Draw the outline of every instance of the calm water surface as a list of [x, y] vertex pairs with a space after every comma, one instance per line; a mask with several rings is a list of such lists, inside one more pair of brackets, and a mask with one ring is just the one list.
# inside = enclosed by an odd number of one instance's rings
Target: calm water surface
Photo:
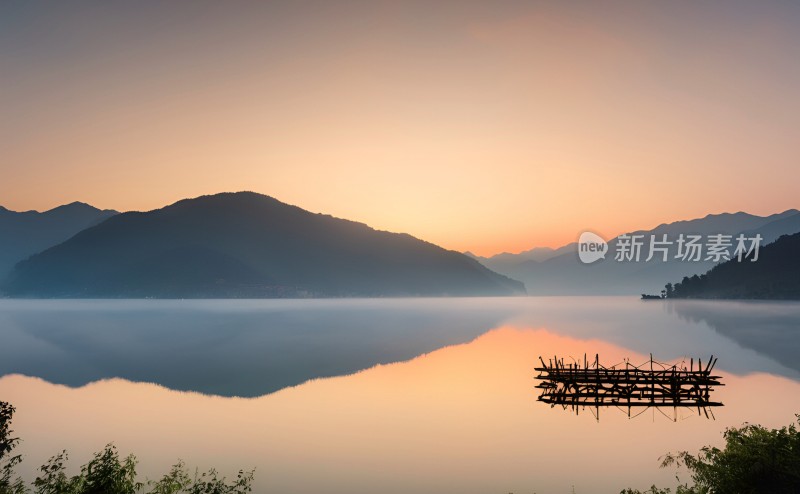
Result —
[[[480, 493], [619, 492], [623, 487], [674, 486], [675, 471], [658, 469], [658, 458], [667, 451], [694, 450], [705, 444], [721, 445], [723, 428], [751, 421], [775, 428], [792, 422], [800, 405], [800, 303], [752, 302], [642, 301], [624, 297], [531, 298], [244, 301], [0, 301], [0, 400], [12, 402], [19, 409], [14, 424], [25, 459], [20, 472], [31, 480], [38, 466], [63, 448], [70, 452], [73, 471], [111, 440], [123, 453], [134, 452], [141, 458], [140, 471], [151, 478], [166, 471], [178, 458], [203, 469], [214, 466], [230, 477], [240, 468], [256, 468], [256, 491], [280, 493], [344, 492], [351, 493], [397, 492]], [[684, 410], [676, 423], [650, 411], [632, 420], [616, 409], [602, 410], [599, 422], [588, 411], [577, 415], [536, 402], [533, 378], [539, 355], [582, 358], [599, 352], [602, 363], [643, 362], [651, 353], [661, 361], [716, 355], [725, 387], [714, 393], [726, 406], [715, 410], [716, 420], [707, 420]]]

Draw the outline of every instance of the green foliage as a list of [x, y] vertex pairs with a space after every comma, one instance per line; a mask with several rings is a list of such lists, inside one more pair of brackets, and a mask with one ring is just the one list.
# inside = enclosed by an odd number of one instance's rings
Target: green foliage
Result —
[[[629, 488], [621, 491], [620, 494], [671, 494], [671, 488], [659, 488], [654, 485], [644, 491]], [[699, 490], [695, 487], [690, 487], [684, 484], [678, 486], [676, 489], [675, 494], [706, 494], [708, 491]]]
[[[88, 463], [81, 468], [80, 474], [69, 478], [65, 473], [66, 451], [56, 455], [40, 468], [41, 474], [34, 482], [34, 494], [132, 494], [144, 492], [145, 484], [136, 480], [136, 458], [132, 454], [121, 460], [114, 445], [109, 444]], [[148, 494], [241, 494], [252, 492], [252, 486], [254, 471], [239, 471], [236, 479], [228, 482], [213, 469], [203, 473], [197, 473], [191, 478], [184, 463], [180, 460], [160, 480], [147, 482]]]
[[84, 480], [83, 476], [68, 477], [65, 472], [65, 463], [68, 459], [67, 451], [62, 452], [50, 458], [46, 464], [40, 467], [41, 475], [36, 478], [33, 484], [35, 494], [77, 494], [83, 491]]
[[21, 455], [10, 456], [11, 452], [19, 442], [19, 438], [12, 437], [12, 431], [10, 427], [15, 408], [8, 403], [0, 401], [0, 494], [22, 494], [26, 492], [25, 486], [22, 480], [14, 477], [14, 467], [22, 461]]
[[25, 485], [21, 478], [14, 476], [14, 469], [17, 464], [21, 462], [21, 456], [14, 456], [7, 460], [3, 460], [2, 465], [0, 465], [0, 494], [25, 494], [27, 490]]
[[[115, 445], [109, 444], [102, 451], [95, 453], [92, 460], [81, 467], [80, 473], [71, 477], [66, 474], [67, 452], [63, 451], [52, 457], [39, 469], [40, 473], [33, 483], [33, 494], [133, 494], [145, 492], [145, 483], [137, 481], [136, 466], [138, 462], [134, 454], [121, 459]], [[243, 494], [251, 492], [255, 471], [239, 471], [235, 480], [228, 481], [213, 469], [203, 473], [195, 472], [194, 479], [190, 477], [183, 462], [179, 460], [161, 480], [148, 482], [149, 494]], [[13, 470], [22, 460], [21, 456], [8, 457], [20, 439], [11, 437], [10, 423], [15, 409], [7, 403], [0, 401], [0, 494], [30, 494], [30, 490], [20, 478], [14, 478]]]
[[[702, 448], [696, 456], [685, 451], [674, 454], [667, 454], [662, 461], [662, 467], [685, 466], [691, 474], [694, 486], [682, 485], [677, 488], [676, 494], [787, 494], [800, 492], [800, 434], [795, 424], [771, 430], [759, 425], [745, 424], [739, 428], [729, 428], [724, 432], [725, 444], [723, 449], [707, 446]], [[670, 489], [659, 489], [654, 486], [645, 492], [631, 489], [622, 490], [620, 494], [670, 494]], [[800, 424], [800, 414], [796, 418]]]
[[134, 494], [144, 485], [136, 481], [136, 468], [137, 460], [132, 454], [121, 461], [115, 446], [108, 444], [102, 452], [96, 453], [92, 461], [82, 467], [80, 475], [84, 478], [82, 494]]
[[68, 459], [66, 450], [50, 458], [48, 462], [40, 468], [41, 475], [36, 478], [34, 482], [35, 494], [136, 494], [144, 485], [136, 480], [136, 459], [132, 454], [121, 461], [115, 446], [109, 444], [102, 451], [95, 454], [92, 460], [81, 468], [80, 474], [69, 478], [65, 472], [65, 464]]
[[156, 482], [150, 482], [151, 489], [148, 494], [176, 494], [180, 493], [195, 494], [241, 494], [252, 492], [252, 483], [254, 476], [254, 471], [239, 471], [236, 480], [227, 483], [225, 478], [219, 478], [216, 470], [212, 469], [204, 473], [195, 473], [195, 477], [191, 480], [183, 462], [179, 461], [166, 475]]
[[181, 460], [171, 468], [170, 472], [165, 475], [157, 482], [150, 482], [151, 489], [150, 494], [175, 494], [185, 492], [187, 488], [191, 485], [191, 480], [186, 470], [185, 465]]
[[10, 429], [11, 420], [16, 409], [8, 403], [0, 401], [0, 461], [2, 461], [13, 449], [19, 441], [19, 439], [11, 437], [12, 432]]
[[229, 484], [225, 482], [225, 478], [219, 479], [216, 471], [212, 468], [210, 471], [195, 477], [194, 482], [185, 492], [192, 494], [242, 494], [253, 491], [251, 486], [254, 474], [253, 471], [246, 472], [242, 470], [238, 471], [237, 479]]
[[744, 494], [766, 493], [779, 494], [800, 492], [800, 434], [794, 424], [778, 429], [769, 430], [759, 425], [745, 424], [742, 428], [728, 428], [724, 434], [726, 443], [724, 449], [706, 446], [696, 455], [692, 455], [687, 452], [667, 455], [663, 462], [663, 466], [684, 464], [692, 473], [692, 479], [698, 487], [712, 493], [725, 493], [732, 492]]
[[654, 485], [649, 489], [642, 491], [628, 488], [621, 491], [620, 494], [670, 494], [671, 490], [669, 488], [659, 489]]

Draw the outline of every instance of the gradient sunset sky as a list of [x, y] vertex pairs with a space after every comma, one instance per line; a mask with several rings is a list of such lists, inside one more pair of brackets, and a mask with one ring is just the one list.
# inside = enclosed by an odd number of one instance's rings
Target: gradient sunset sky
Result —
[[788, 1], [665, 2], [467, 2], [201, 1], [165, 2], [3, 1], [0, 11], [0, 205], [15, 210], [44, 210], [76, 200], [116, 210], [151, 210], [187, 197], [224, 191], [253, 190], [309, 210], [360, 221], [380, 229], [405, 232], [449, 248], [485, 254], [569, 243], [585, 228], [606, 235], [724, 211], [769, 214], [800, 206], [800, 4]]

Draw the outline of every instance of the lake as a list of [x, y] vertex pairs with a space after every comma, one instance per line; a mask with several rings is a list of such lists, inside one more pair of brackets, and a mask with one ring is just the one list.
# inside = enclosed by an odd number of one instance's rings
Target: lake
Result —
[[[255, 492], [294, 493], [490, 493], [617, 493], [624, 487], [675, 486], [675, 470], [658, 468], [663, 453], [723, 444], [722, 430], [748, 421], [774, 428], [791, 423], [800, 407], [800, 302], [641, 301], [631, 297], [521, 297], [503, 298], [291, 300], [0, 300], [0, 399], [17, 406], [13, 429], [24, 440], [18, 449], [26, 458], [18, 471], [31, 481], [38, 466], [63, 449], [69, 450], [71, 473], [109, 442], [141, 459], [140, 472], [151, 479], [167, 471], [178, 458], [200, 469], [215, 467], [230, 478], [241, 468], [256, 468]], [[534, 377], [539, 355], [581, 359], [585, 353], [609, 365], [628, 359], [636, 365], [652, 356], [661, 361], [718, 357], [717, 372], [725, 385], [712, 395], [726, 406], [714, 409], [715, 421], [683, 409], [675, 422], [652, 409], [633, 419], [615, 408], [601, 409], [599, 421], [587, 410], [577, 414], [537, 402]]]

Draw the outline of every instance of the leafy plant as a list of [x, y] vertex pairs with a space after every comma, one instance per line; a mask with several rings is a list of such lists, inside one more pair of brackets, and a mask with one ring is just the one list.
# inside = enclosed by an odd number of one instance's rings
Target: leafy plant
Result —
[[[677, 488], [676, 494], [788, 494], [800, 492], [800, 434], [795, 424], [771, 430], [759, 425], [745, 424], [739, 428], [728, 428], [724, 433], [725, 445], [722, 449], [709, 446], [703, 447], [696, 456], [685, 451], [666, 455], [662, 461], [661, 467], [684, 466], [690, 471], [694, 486], [682, 485]], [[671, 490], [654, 487], [644, 492], [630, 489], [623, 490], [620, 494], [668, 494]], [[799, 425], [800, 415], [796, 415]]]
[[40, 467], [41, 475], [36, 478], [33, 484], [35, 489], [35, 494], [77, 494], [83, 491], [84, 480], [83, 476], [68, 477], [65, 472], [65, 463], [68, 459], [67, 451], [62, 452], [50, 458], [46, 464]]
[[[66, 474], [67, 452], [63, 451], [51, 458], [39, 468], [40, 473], [33, 482], [33, 494], [135, 494], [144, 492], [145, 483], [138, 481], [136, 469], [138, 461], [133, 454], [121, 459], [116, 447], [109, 443], [102, 451], [94, 454], [93, 459], [81, 467], [80, 473], [71, 477]], [[254, 470], [248, 471], [240, 470], [234, 480], [228, 481], [213, 469], [203, 473], [196, 472], [192, 479], [184, 463], [180, 460], [160, 480], [147, 482], [148, 494], [243, 494], [252, 492]], [[14, 469], [22, 460], [21, 456], [9, 456], [20, 440], [11, 436], [10, 424], [15, 410], [9, 403], [0, 402], [0, 494], [27, 494], [31, 492], [21, 478], [14, 476]]]
[[196, 472], [194, 478], [190, 479], [184, 463], [180, 460], [169, 472], [157, 482], [150, 482], [151, 489], [148, 494], [175, 494], [179, 493], [198, 494], [241, 494], [252, 492], [252, 484], [254, 477], [254, 471], [239, 470], [236, 480], [228, 483], [225, 478], [219, 478], [218, 473], [213, 469], [203, 473]]
[[19, 438], [12, 437], [13, 432], [10, 428], [11, 420], [16, 409], [8, 403], [0, 401], [0, 494], [22, 494], [26, 492], [25, 486], [23, 482], [20, 478], [14, 476], [14, 467], [22, 461], [21, 455], [10, 456], [11, 452], [19, 442]]
[[216, 471], [212, 468], [209, 472], [203, 473], [196, 477], [193, 483], [185, 492], [192, 494], [243, 494], [252, 491], [251, 485], [254, 475], [253, 471], [246, 472], [242, 470], [239, 471], [236, 480], [228, 484], [223, 476], [220, 480]]
[[758, 425], [746, 424], [740, 428], [730, 428], [725, 431], [724, 436], [726, 443], [724, 449], [706, 446], [696, 455], [692, 455], [687, 452], [666, 455], [661, 466], [679, 465], [684, 464], [692, 473], [692, 478], [697, 487], [711, 493], [722, 493], [733, 492], [745, 494], [756, 493], [788, 494], [800, 492], [800, 434], [794, 424], [777, 429], [770, 430]]
[[149, 484], [151, 488], [150, 494], [175, 494], [183, 492], [191, 485], [191, 480], [186, 470], [185, 465], [181, 460], [171, 468], [170, 472], [164, 475], [159, 481], [155, 482], [151, 481]]
[[137, 461], [134, 455], [129, 455], [121, 462], [116, 447], [112, 444], [108, 444], [103, 451], [95, 454], [93, 460], [82, 467], [81, 474], [84, 478], [82, 494], [134, 494], [143, 487], [142, 483], [136, 481], [136, 467]]

